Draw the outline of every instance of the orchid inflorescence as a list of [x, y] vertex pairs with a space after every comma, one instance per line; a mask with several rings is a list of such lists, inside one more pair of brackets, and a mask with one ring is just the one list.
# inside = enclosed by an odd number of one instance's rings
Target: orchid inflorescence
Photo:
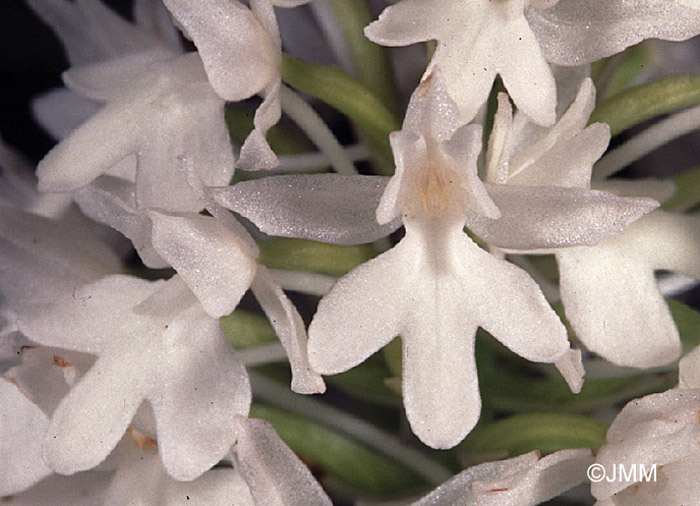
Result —
[[[0, 144], [0, 498], [15, 505], [331, 505], [331, 498], [422, 505], [535, 505], [565, 493], [575, 499], [593, 463], [613, 474], [615, 466], [658, 465], [658, 482], [603, 480], [589, 487], [598, 505], [699, 505], [700, 347], [700, 313], [666, 296], [692, 288], [700, 276], [700, 171], [695, 168], [671, 177], [623, 179], [616, 174], [659, 146], [700, 127], [700, 74], [663, 75], [671, 61], [652, 61], [653, 52], [671, 55], [700, 33], [700, 0], [402, 0], [387, 3], [358, 0], [133, 0], [133, 20], [123, 18], [98, 0], [27, 0], [28, 7], [58, 35], [70, 63], [62, 87], [34, 98], [33, 116], [58, 142], [35, 169], [8, 145]], [[610, 139], [666, 112], [670, 115], [610, 148]], [[414, 52], [390, 52], [382, 46], [411, 46]], [[412, 74], [418, 86], [403, 94]], [[327, 391], [331, 404], [311, 396]]]

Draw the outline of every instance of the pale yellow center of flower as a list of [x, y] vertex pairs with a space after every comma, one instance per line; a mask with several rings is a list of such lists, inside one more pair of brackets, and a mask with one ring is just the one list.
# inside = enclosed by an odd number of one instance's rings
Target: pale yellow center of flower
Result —
[[429, 216], [439, 216], [443, 214], [447, 206], [451, 190], [452, 180], [449, 175], [437, 169], [432, 165], [422, 169], [419, 175], [419, 186], [423, 204], [426, 212]]
[[411, 218], [418, 217], [433, 218], [444, 217], [455, 212], [461, 201], [456, 192], [458, 185], [458, 176], [455, 171], [441, 164], [431, 160], [414, 172], [411, 182], [411, 190], [406, 201], [405, 209]]

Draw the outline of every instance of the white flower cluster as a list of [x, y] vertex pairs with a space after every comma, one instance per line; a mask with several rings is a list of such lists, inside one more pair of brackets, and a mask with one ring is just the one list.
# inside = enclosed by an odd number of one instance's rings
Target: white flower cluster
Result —
[[[607, 123], [589, 123], [597, 98], [588, 63], [619, 53], [644, 39], [686, 40], [700, 33], [699, 0], [399, 0], [388, 7], [363, 32], [369, 40], [388, 47], [438, 41], [421, 81], [410, 97], [401, 129], [389, 135], [396, 168], [392, 177], [355, 174], [349, 155], [299, 94], [282, 84], [282, 43], [275, 8], [295, 8], [311, 0], [134, 0], [133, 23], [122, 18], [97, 0], [26, 0], [62, 41], [72, 67], [63, 76], [65, 87], [36, 98], [34, 115], [59, 142], [37, 166], [37, 181], [21, 157], [2, 145], [0, 192], [0, 493], [17, 505], [325, 505], [331, 501], [309, 470], [266, 422], [248, 417], [253, 396], [245, 354], [234, 352], [218, 321], [233, 312], [249, 289], [275, 331], [291, 367], [291, 391], [317, 395], [327, 389], [322, 376], [351, 370], [400, 335], [402, 348], [401, 393], [410, 429], [424, 444], [437, 449], [454, 448], [476, 427], [482, 407], [475, 355], [476, 330], [481, 327], [516, 354], [532, 362], [554, 364], [573, 393], [582, 390], [584, 371], [581, 349], [571, 347], [568, 330], [549, 302], [546, 283], [510, 260], [512, 255], [554, 255], [558, 266], [560, 297], [571, 329], [584, 348], [619, 366], [646, 368], [672, 364], [682, 353], [678, 330], [654, 277], [654, 270], [676, 271], [700, 280], [700, 218], [656, 209], [675, 190], [666, 182], [594, 178], [594, 165], [607, 150], [611, 135]], [[632, 402], [619, 415], [597, 457], [588, 449], [561, 450], [541, 458], [537, 452], [469, 468], [415, 503], [419, 505], [496, 504], [535, 505], [582, 483], [590, 463], [663, 465], [663, 483], [634, 485], [604, 482], [591, 489], [601, 504], [697, 504], [699, 368], [696, 351], [682, 362], [680, 388]], [[375, 243], [381, 252], [324, 289], [300, 288], [323, 295], [309, 326], [283, 290], [295, 284], [261, 263], [259, 242], [268, 236], [303, 239], [341, 245]], [[267, 136], [284, 111], [301, 127], [340, 174], [283, 174], [285, 157], [271, 148]], [[224, 107], [261, 95], [250, 132], [240, 146], [231, 141]], [[126, 272], [123, 260], [133, 246], [147, 269], [168, 269], [165, 279], [148, 280]], [[245, 171], [243, 181], [230, 185], [236, 168]], [[402, 226], [405, 234], [393, 243], [386, 238]], [[312, 10], [322, 14], [324, 0], [314, 0]]]

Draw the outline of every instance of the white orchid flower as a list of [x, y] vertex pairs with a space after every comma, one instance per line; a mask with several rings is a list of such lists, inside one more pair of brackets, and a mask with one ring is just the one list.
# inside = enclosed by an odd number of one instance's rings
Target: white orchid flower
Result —
[[593, 164], [606, 149], [610, 136], [608, 126], [600, 123], [585, 127], [594, 104], [595, 90], [590, 80], [585, 80], [573, 104], [550, 130], [532, 130], [522, 114], [513, 118], [510, 104], [505, 94], [499, 94], [499, 105], [486, 156], [486, 176], [489, 193], [502, 211], [502, 218], [494, 220], [479, 215], [468, 223], [471, 230], [491, 245], [507, 250], [548, 251], [573, 245], [594, 245], [606, 237], [624, 230], [634, 221], [659, 205], [656, 201], [646, 198], [620, 197], [614, 194], [590, 189], [591, 172]]
[[268, 422], [237, 416], [237, 439], [233, 449], [234, 466], [245, 480], [256, 505], [285, 506], [332, 506], [331, 501], [306, 466], [283, 441]]
[[586, 480], [586, 469], [595, 461], [590, 449], [559, 451], [541, 458], [537, 450], [510, 459], [482, 464], [468, 468], [440, 486], [410, 506], [497, 506], [506, 504], [512, 506], [534, 506], [550, 499], [570, 489]]
[[428, 77], [436, 66], [442, 70], [449, 94], [458, 104], [463, 122], [471, 121], [487, 99], [495, 76], [499, 74], [516, 105], [538, 124], [546, 126], [555, 123], [556, 86], [548, 63], [571, 66], [585, 64], [616, 53], [646, 38], [660, 38], [670, 40], [684, 40], [700, 33], [700, 5], [695, 1], [677, 2], [673, 0], [531, 0], [403, 0], [383, 10], [378, 20], [368, 26], [364, 32], [370, 40], [383, 45], [402, 46], [435, 39], [439, 44], [424, 76]]
[[[697, 466], [700, 459], [698, 413], [700, 409], [700, 382], [698, 378], [698, 348], [681, 360], [679, 370], [680, 386], [665, 392], [654, 394], [629, 402], [612, 423], [607, 433], [607, 444], [600, 448], [595, 461], [604, 468], [606, 479], [591, 484], [591, 492], [598, 500], [595, 506], [642, 506], [696, 504], [700, 493], [700, 483], [697, 479]], [[637, 468], [633, 480], [614, 470], [623, 467], [628, 471]], [[648, 476], [655, 467], [654, 479], [646, 478], [640, 470], [643, 465]]]
[[193, 481], [187, 482], [173, 480], [165, 471], [157, 452], [157, 441], [147, 438], [148, 445], [144, 445], [134, 438], [139, 448], [132, 443], [132, 452], [121, 455], [114, 464], [117, 470], [106, 492], [105, 506], [120, 506], [126, 503], [175, 505], [190, 504], [202, 506], [232, 504], [243, 506], [267, 505], [272, 506], [330, 506], [331, 502], [321, 487], [298, 457], [287, 447], [268, 422], [235, 415], [235, 442], [232, 453], [235, 467], [215, 467]]
[[[71, 66], [81, 66], [100, 62], [138, 52], [158, 49], [169, 50], [176, 54], [182, 53], [183, 49], [179, 34], [172, 22], [169, 13], [160, 0], [135, 0], [133, 4], [133, 24], [106, 7], [100, 0], [28, 0], [28, 4], [38, 17], [48, 25], [61, 41]], [[99, 110], [100, 104], [66, 88], [56, 88], [36, 97], [32, 102], [33, 113], [40, 125], [55, 139], [62, 139], [83, 122]]]
[[108, 176], [103, 176], [77, 194], [76, 199], [81, 208], [89, 217], [116, 228], [131, 240], [146, 265], [153, 268], [173, 267], [186, 285], [198, 299], [206, 313], [214, 319], [232, 313], [247, 290], [251, 289], [269, 319], [288, 355], [292, 371], [292, 390], [301, 393], [320, 393], [325, 391], [325, 385], [320, 375], [313, 371], [308, 363], [306, 348], [306, 333], [302, 319], [297, 310], [264, 266], [257, 263], [259, 250], [250, 234], [226, 211], [205, 197], [202, 182], [198, 180], [188, 159], [187, 170], [182, 170], [193, 193], [213, 216], [205, 216], [195, 213], [169, 213], [153, 210], [140, 212], [135, 205], [133, 184]]
[[697, 256], [700, 240], [698, 233], [700, 218], [696, 216], [675, 214], [657, 210], [635, 222], [622, 234], [606, 238], [595, 246], [564, 249], [556, 253], [560, 276], [561, 295], [568, 319], [580, 340], [590, 349], [609, 361], [621, 366], [645, 368], [665, 365], [677, 359], [681, 352], [680, 337], [675, 323], [654, 276], [655, 270], [669, 270], [700, 279], [700, 263]]
[[[499, 223], [482, 219], [472, 223], [472, 230], [491, 244], [515, 252], [529, 250], [555, 254], [559, 268], [561, 297], [569, 320], [577, 336], [587, 348], [617, 365], [639, 367], [660, 366], [677, 359], [680, 354], [680, 339], [674, 322], [654, 279], [654, 271], [661, 269], [676, 271], [698, 278], [700, 273], [696, 252], [700, 241], [695, 232], [700, 222], [697, 217], [676, 215], [657, 210], [653, 200], [643, 197], [633, 198], [619, 195], [649, 194], [662, 198], [667, 191], [666, 184], [650, 181], [597, 183], [598, 190], [590, 190], [592, 167], [607, 147], [609, 136], [607, 124], [586, 125], [595, 103], [595, 90], [589, 78], [582, 82], [576, 98], [554, 127], [548, 130], [533, 130], [522, 113], [513, 117], [506, 96], [501, 96], [487, 156], [487, 179], [510, 186], [536, 188], [545, 195], [553, 191], [570, 193], [560, 202], [590, 226], [580, 228], [580, 237], [576, 242], [559, 241], [547, 231], [561, 229], [573, 221], [559, 221], [553, 216], [545, 216], [527, 230], [517, 221]], [[515, 241], [517, 233], [529, 232], [534, 240], [531, 244]], [[674, 255], [669, 255], [668, 244], [674, 244]], [[519, 203], [510, 202], [516, 212]]]
[[19, 352], [20, 364], [9, 369], [0, 380], [0, 460], [3, 471], [0, 481], [0, 497], [15, 495], [54, 473], [43, 459], [43, 441], [50, 422], [50, 418], [63, 397], [67, 394], [70, 388], [94, 362], [94, 358], [90, 355], [52, 348], [33, 345], [24, 345]]
[[44, 463], [42, 456], [42, 441], [49, 424], [49, 418], [38, 406], [22, 393], [18, 386], [11, 381], [0, 377], [0, 464], [3, 470], [0, 480], [0, 497], [8, 496], [23, 491], [52, 473], [51, 469]]
[[580, 388], [582, 372], [566, 338], [566, 331], [533, 280], [522, 270], [483, 251], [462, 231], [470, 216], [483, 215], [495, 220], [501, 214], [476, 174], [476, 159], [480, 150], [481, 127], [470, 125], [459, 128], [458, 112], [438, 76], [424, 81], [413, 95], [402, 131], [391, 135], [398, 171], [388, 184], [376, 212], [379, 223], [387, 223], [401, 215], [407, 236], [394, 248], [357, 268], [337, 283], [329, 295], [322, 300], [309, 329], [309, 356], [312, 367], [323, 374], [336, 374], [357, 365], [399, 334], [403, 342], [403, 398], [411, 428], [424, 443], [437, 448], [448, 448], [458, 443], [473, 427], [479, 417], [481, 406], [473, 350], [476, 327], [483, 327], [517, 353], [532, 361], [566, 364], [567, 378], [573, 390]]
[[162, 459], [172, 477], [192, 480], [220, 460], [234, 441], [233, 414], [247, 414], [251, 393], [245, 369], [222, 334], [218, 320], [207, 315], [185, 284], [176, 277], [167, 282], [150, 282], [121, 275], [110, 275], [103, 262], [110, 257], [90, 262], [91, 257], [99, 257], [99, 248], [94, 244], [73, 244], [74, 238], [49, 220], [3, 208], [0, 282], [3, 295], [16, 315], [19, 331], [37, 343], [98, 355], [97, 361], [62, 401], [53, 414], [44, 442], [44, 457], [49, 467], [64, 475], [89, 469], [103, 461], [120, 439], [142, 401], [148, 400], [155, 412]]
[[[178, 56], [159, 50], [126, 56], [90, 66], [74, 68], [64, 74], [64, 80], [71, 89], [83, 95], [106, 104], [100, 111], [82, 124], [48, 153], [38, 166], [39, 187], [41, 191], [68, 192], [83, 187], [101, 175], [106, 173], [136, 182], [136, 200], [139, 208], [160, 208], [172, 211], [201, 211], [200, 202], [192, 193], [186, 178], [178, 168], [180, 157], [187, 155], [199, 177], [208, 185], [226, 184], [233, 174], [234, 157], [227, 128], [223, 116], [224, 101], [213, 91], [206, 78], [201, 60], [195, 53]], [[136, 155], [136, 163], [121, 163], [124, 159]]]
[[205, 2], [196, 2], [189, 0], [164, 0], [165, 4], [186, 34], [194, 42], [204, 63], [205, 70], [213, 88], [224, 100], [239, 101], [261, 93], [264, 100], [257, 110], [254, 119], [254, 128], [242, 147], [237, 166], [245, 170], [268, 169], [276, 167], [280, 163], [265, 139], [266, 132], [279, 121], [281, 115], [280, 94], [281, 41], [274, 6], [290, 8], [307, 3], [311, 0], [252, 0], [249, 8], [237, 0], [213, 0]]

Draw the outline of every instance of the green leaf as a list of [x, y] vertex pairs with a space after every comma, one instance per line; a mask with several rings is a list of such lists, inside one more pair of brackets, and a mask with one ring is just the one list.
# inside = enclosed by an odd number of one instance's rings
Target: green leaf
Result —
[[360, 493], [381, 496], [403, 493], [425, 486], [425, 482], [416, 474], [399, 464], [371, 451], [355, 441], [320, 424], [278, 408], [267, 405], [254, 404], [251, 408], [251, 417], [264, 419], [270, 422], [289, 447], [306, 460], [329, 476], [321, 476], [322, 482], [330, 478], [346, 487]]
[[226, 337], [233, 346], [237, 348], [243, 348], [265, 344], [277, 340], [276, 334], [270, 323], [266, 317], [243, 310], [236, 310], [231, 314], [220, 318], [220, 325]]
[[336, 245], [301, 239], [290, 239], [284, 238], [258, 242], [260, 253], [259, 262], [270, 268], [293, 270], [299, 270], [340, 276], [345, 274], [357, 266], [376, 256], [376, 251], [370, 244], [347, 246]]
[[501, 412], [526, 412], [535, 410], [577, 413], [592, 412], [619, 403], [623, 403], [638, 397], [666, 390], [677, 383], [676, 373], [648, 373], [625, 377], [591, 380], [586, 380], [579, 394], [573, 394], [561, 378], [546, 378], [512, 374], [504, 368], [490, 371], [479, 368], [479, 377], [484, 405]]
[[679, 332], [682, 343], [686, 349], [693, 348], [700, 345], [700, 313], [692, 308], [681, 302], [670, 298], [665, 298], [670, 310]]
[[[266, 138], [273, 150], [278, 154], [294, 154], [305, 153], [313, 150], [312, 144], [303, 136], [283, 128], [281, 124], [276, 124], [268, 132]], [[253, 123], [254, 111], [249, 110], [239, 104], [233, 103], [227, 103], [225, 110], [225, 120], [232, 139], [241, 145], [253, 129]]]
[[700, 166], [677, 174], [672, 178], [676, 186], [676, 191], [672, 197], [661, 206], [663, 210], [678, 212], [686, 212], [691, 210], [700, 204]]
[[[316, 64], [299, 60], [283, 53], [282, 64], [282, 78], [285, 83], [330, 105], [348, 117], [367, 138], [379, 156], [392, 167], [393, 157], [389, 142], [389, 133], [400, 129], [399, 123], [380, 98], [362, 83], [346, 74], [337, 67]], [[390, 175], [390, 171], [385, 171], [383, 175]]]
[[598, 94], [598, 100], [607, 99], [619, 93], [629, 86], [645, 69], [651, 62], [652, 54], [645, 44], [639, 44], [629, 48], [625, 52], [615, 55], [602, 61], [603, 65], [597, 67], [594, 78], [596, 87]]
[[325, 377], [326, 381], [343, 391], [360, 399], [387, 406], [396, 407], [402, 407], [401, 397], [385, 384], [385, 380], [393, 375], [380, 355], [375, 354], [364, 362], [357, 366], [343, 373]]
[[402, 373], [402, 345], [400, 336], [393, 339], [388, 345], [383, 348], [384, 359], [393, 377], [401, 378]]
[[680, 109], [700, 104], [700, 75], [694, 74], [688, 74], [669, 77], [627, 89], [601, 102], [592, 113], [589, 123], [603, 122], [610, 124], [612, 137], [649, 119]]
[[369, 41], [364, 35], [364, 29], [374, 18], [366, 1], [362, 0], [329, 0], [339, 22], [349, 49], [354, 67], [360, 82], [364, 84], [394, 112], [397, 108], [397, 93], [391, 63], [387, 52], [385, 48]]
[[510, 456], [515, 456], [534, 450], [539, 450], [545, 455], [562, 449], [585, 448], [597, 448], [605, 444], [606, 425], [600, 421], [584, 416], [560, 413], [528, 413], [518, 415], [491, 423], [473, 431], [463, 443], [462, 448], [473, 453], [494, 454], [505, 452]]

